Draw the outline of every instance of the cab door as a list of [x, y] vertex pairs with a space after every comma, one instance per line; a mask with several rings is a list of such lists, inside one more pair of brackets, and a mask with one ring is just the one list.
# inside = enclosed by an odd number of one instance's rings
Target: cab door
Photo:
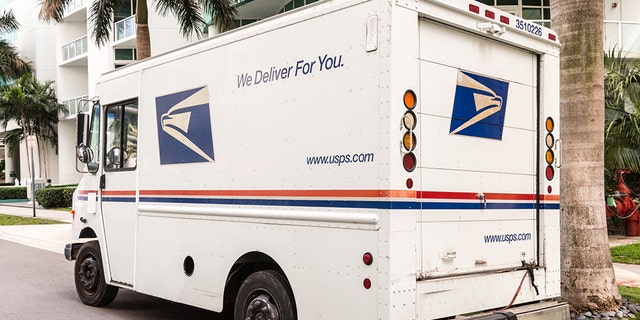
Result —
[[103, 164], [104, 169], [100, 185], [100, 208], [103, 221], [107, 259], [105, 260], [108, 265], [112, 281], [124, 285], [134, 287], [134, 261], [137, 199], [136, 184], [138, 124], [138, 108], [137, 101], [129, 101], [106, 106], [104, 110], [104, 123]]

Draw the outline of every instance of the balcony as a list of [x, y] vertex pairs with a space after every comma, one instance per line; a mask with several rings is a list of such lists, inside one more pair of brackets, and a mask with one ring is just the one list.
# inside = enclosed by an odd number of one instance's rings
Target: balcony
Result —
[[614, 48], [617, 50], [622, 50], [623, 54], [630, 58], [640, 58], [640, 22], [617, 21], [605, 20], [604, 23], [604, 47], [607, 52]]
[[87, 41], [87, 36], [85, 36], [70, 42], [62, 46], [62, 61], [61, 66], [87, 66], [87, 50], [88, 46]]
[[83, 100], [81, 99], [88, 100], [88, 95], [84, 95], [78, 97], [66, 100], [61, 102], [61, 104], [65, 105], [67, 108], [67, 112], [62, 112], [59, 116], [60, 119], [68, 118], [74, 116], [80, 111], [82, 111], [83, 107], [86, 102], [80, 100]]
[[114, 47], [135, 47], [136, 24], [135, 19], [135, 15], [133, 15], [119, 21], [115, 22], [114, 27]]
[[66, 10], [65, 9], [64, 19], [66, 22], [70, 22], [87, 21], [87, 12], [86, 8], [90, 0], [71, 0], [69, 4]]

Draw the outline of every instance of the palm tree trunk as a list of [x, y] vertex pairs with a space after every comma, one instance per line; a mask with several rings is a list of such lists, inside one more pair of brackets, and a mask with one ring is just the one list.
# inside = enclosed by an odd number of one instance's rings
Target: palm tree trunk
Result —
[[558, 33], [562, 44], [560, 66], [561, 71], [560, 80], [561, 136], [563, 143], [563, 162], [561, 172], [562, 194], [561, 198], [562, 294], [575, 311], [596, 311], [611, 310], [619, 305], [619, 297], [609, 250], [604, 203], [604, 77], [603, 34], [604, 0], [551, 0], [552, 26]]
[[137, 23], [136, 34], [137, 60], [141, 60], [150, 57], [151, 53], [150, 35], [148, 25], [148, 15], [147, 0], [137, 0], [136, 17], [136, 25]]

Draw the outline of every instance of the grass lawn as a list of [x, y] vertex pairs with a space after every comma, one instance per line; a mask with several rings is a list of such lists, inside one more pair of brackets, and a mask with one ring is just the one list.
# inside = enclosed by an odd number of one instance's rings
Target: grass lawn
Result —
[[[612, 247], [611, 250], [612, 261], [617, 263], [640, 264], [640, 243], [636, 243], [628, 245]], [[633, 302], [640, 304], [640, 288], [624, 286], [618, 286], [619, 292], [621, 296]]]
[[60, 221], [50, 220], [38, 218], [26, 217], [21, 217], [17, 216], [7, 215], [0, 214], [0, 226], [15, 225], [28, 225], [51, 224], [61, 224], [66, 223]]
[[640, 265], [640, 243], [635, 243], [627, 245], [612, 247], [611, 249], [612, 262], [619, 263], [636, 264]]
[[640, 288], [624, 286], [618, 286], [619, 291], [620, 295], [630, 301], [635, 303], [640, 304]]

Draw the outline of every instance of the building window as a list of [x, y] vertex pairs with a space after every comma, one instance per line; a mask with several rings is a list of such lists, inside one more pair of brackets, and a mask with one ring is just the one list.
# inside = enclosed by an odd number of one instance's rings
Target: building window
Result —
[[281, 13], [295, 9], [318, 1], [319, 0], [292, 0], [283, 7], [280, 12]]
[[115, 48], [114, 51], [114, 62], [115, 68], [118, 68], [126, 65], [137, 60], [137, 52], [135, 48]]
[[550, 11], [550, 0], [477, 0], [477, 1], [516, 15], [532, 22], [537, 23], [546, 27], [550, 27], [551, 20]]
[[236, 28], [239, 27], [247, 25], [255, 22], [259, 20], [257, 19], [234, 19], [234, 23]]

